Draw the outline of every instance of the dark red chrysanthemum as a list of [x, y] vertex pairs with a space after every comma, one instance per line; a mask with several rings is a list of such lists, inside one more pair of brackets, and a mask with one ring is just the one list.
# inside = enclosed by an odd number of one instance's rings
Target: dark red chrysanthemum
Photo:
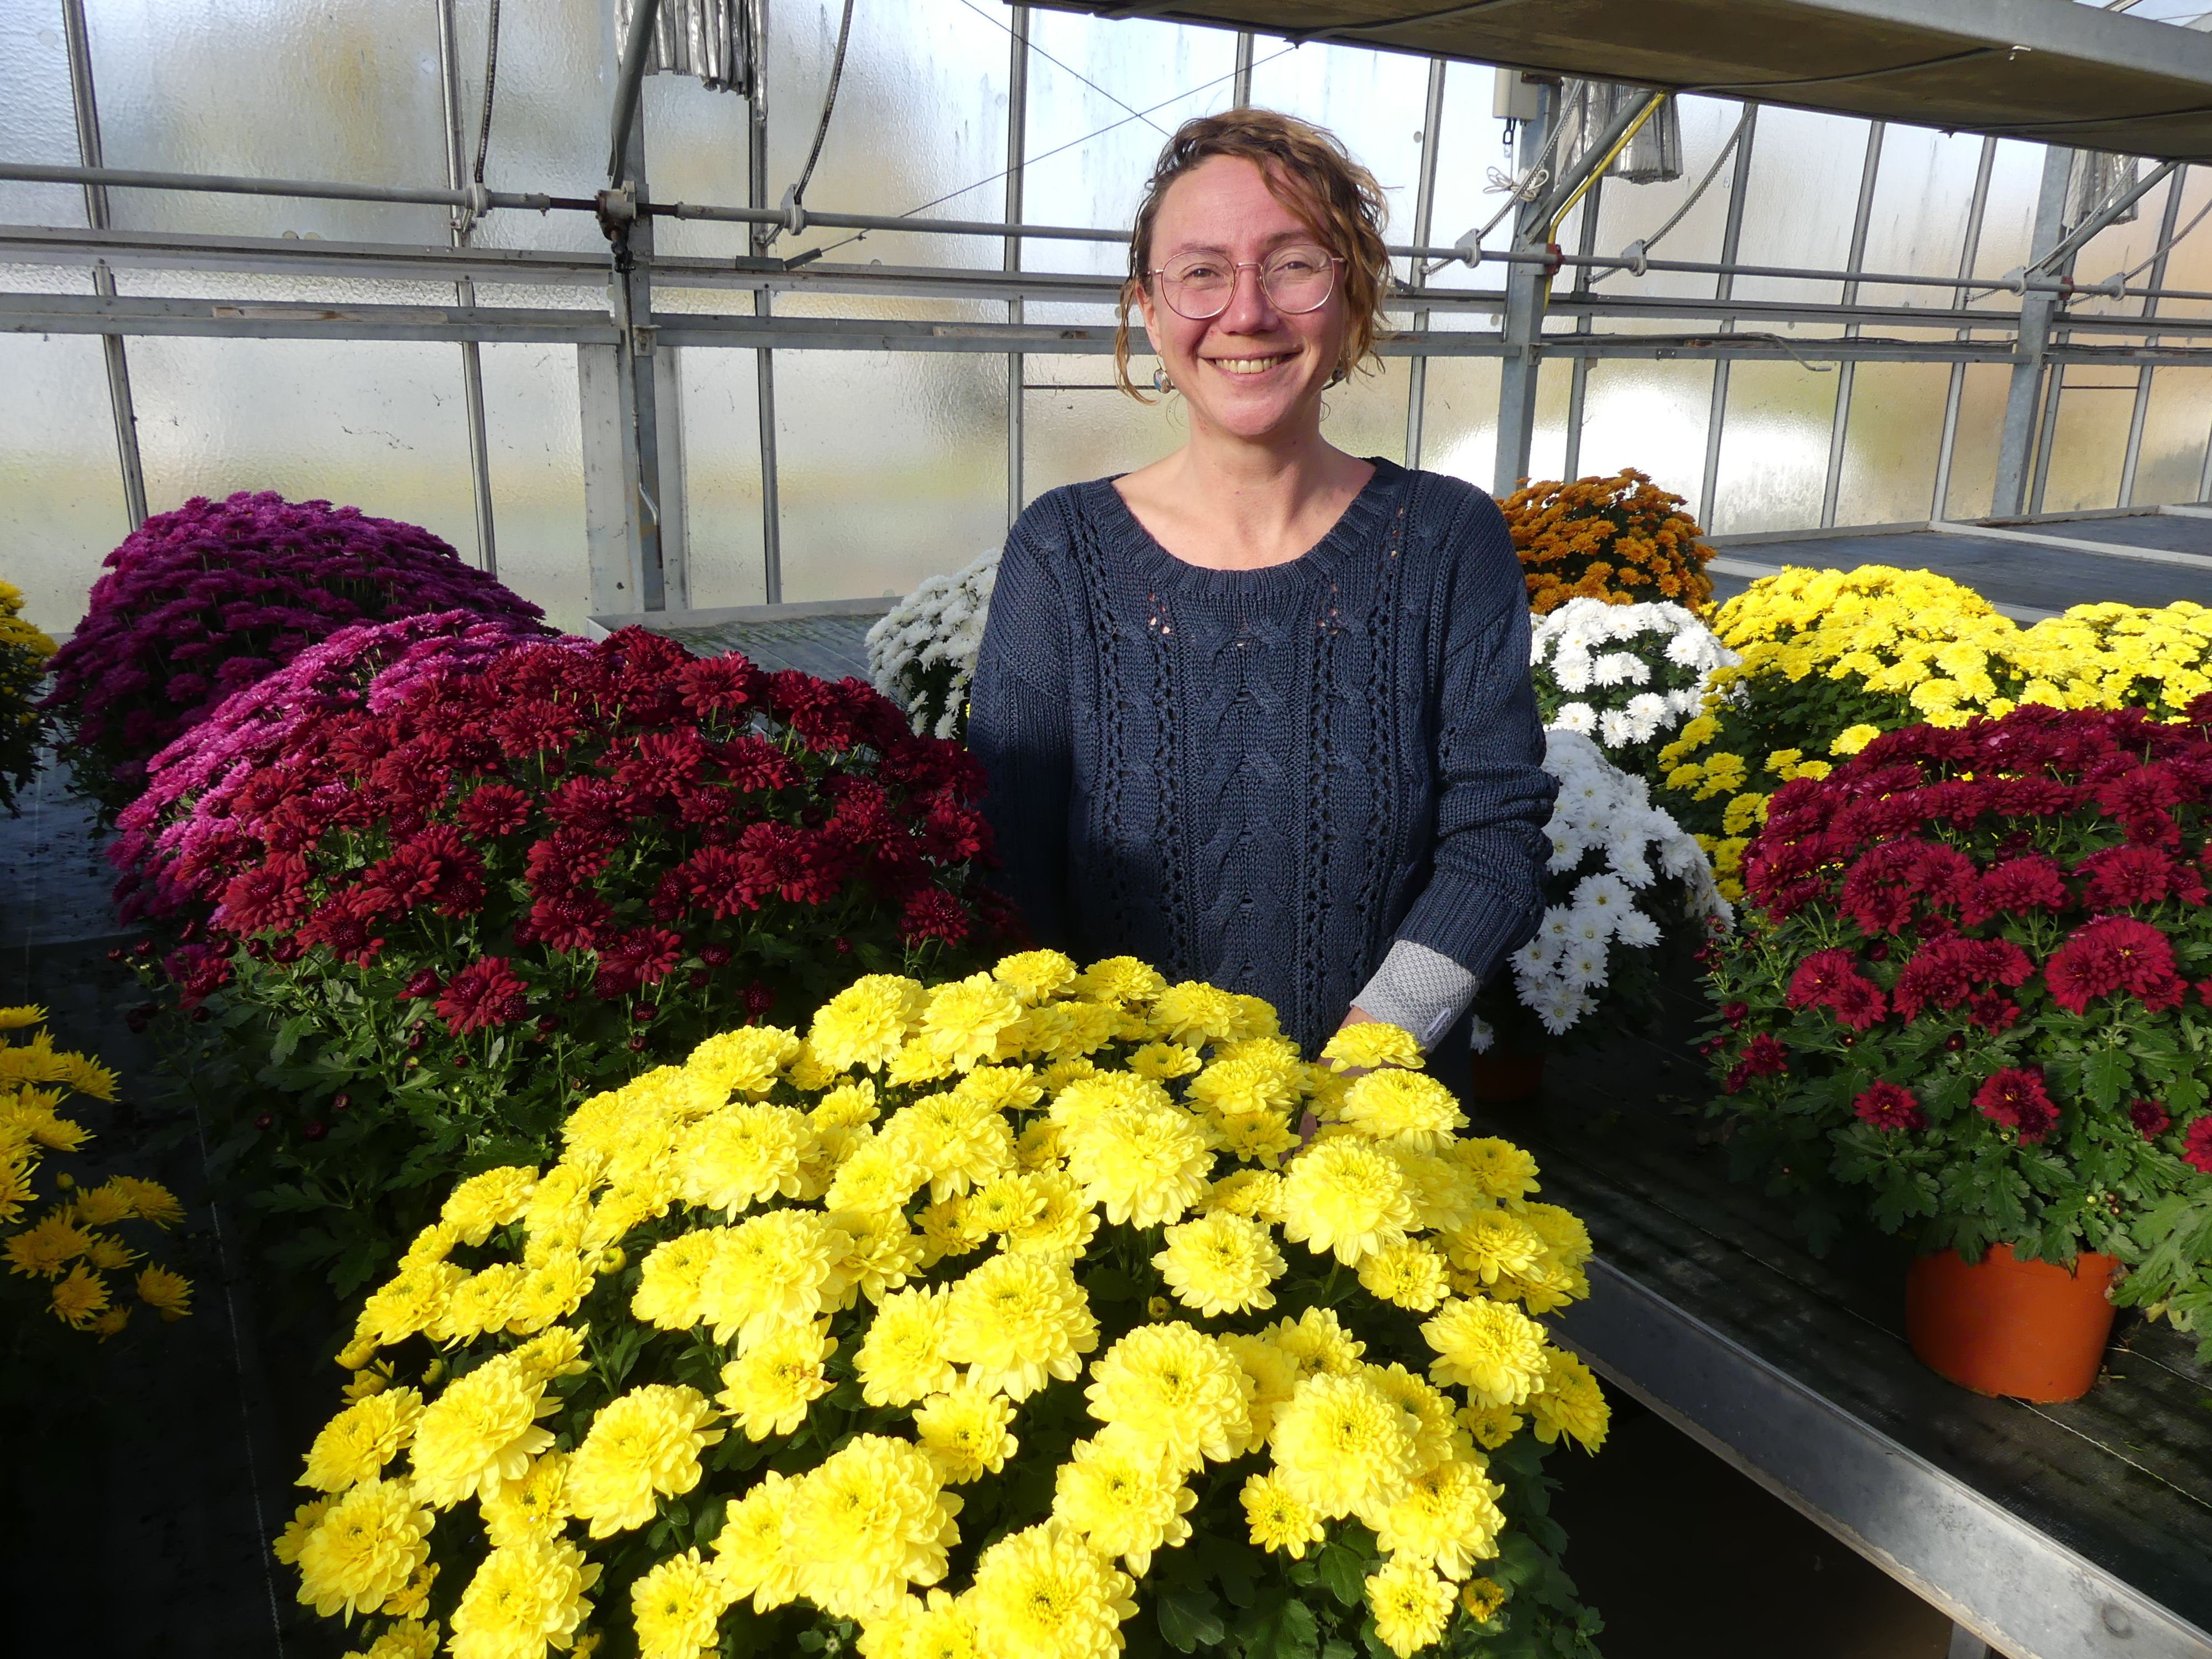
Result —
[[526, 826], [531, 815], [531, 801], [521, 791], [506, 784], [492, 783], [476, 789], [462, 804], [458, 813], [465, 828], [473, 836], [489, 837], [514, 833]]
[[2185, 1161], [2201, 1173], [2212, 1176], [2212, 1115], [2207, 1115], [2196, 1119], [2185, 1133], [2182, 1156]]
[[480, 957], [458, 973], [435, 1003], [435, 1010], [455, 1035], [483, 1028], [515, 1023], [523, 1018], [526, 1008], [527, 986], [512, 972], [507, 957]]
[[933, 887], [924, 887], [909, 895], [902, 908], [901, 928], [902, 939], [911, 946], [933, 939], [955, 945], [969, 937], [973, 923], [966, 908], [954, 896]]
[[1747, 1082], [1759, 1076], [1787, 1073], [1789, 1053], [1772, 1034], [1761, 1032], [1753, 1037], [1723, 1083], [1723, 1092], [1738, 1093]]
[[2172, 1117], [2158, 1102], [2140, 1097], [2131, 1103], [2129, 1108], [2130, 1121], [2145, 1139], [2154, 1139], [2171, 1127]]
[[2055, 1001], [2072, 1012], [2083, 1013], [2096, 998], [2124, 990], [2137, 995], [2154, 1012], [2179, 1006], [2185, 986], [2177, 973], [2170, 942], [2158, 927], [2126, 917], [2101, 917], [2081, 926], [2063, 943], [2045, 964], [2045, 975]]
[[2058, 1110], [2049, 1097], [2040, 1070], [2007, 1067], [1990, 1075], [1973, 1097], [1974, 1103], [1984, 1117], [2014, 1128], [2022, 1145], [2039, 1144], [2057, 1122]]
[[1927, 1121], [1916, 1097], [1908, 1088], [1881, 1079], [1855, 1097], [1852, 1109], [1862, 1121], [1885, 1133], [1925, 1128]]
[[307, 916], [311, 902], [307, 890], [308, 871], [303, 860], [287, 853], [270, 858], [267, 862], [233, 878], [224, 887], [215, 919], [223, 927], [241, 936], [293, 929]]

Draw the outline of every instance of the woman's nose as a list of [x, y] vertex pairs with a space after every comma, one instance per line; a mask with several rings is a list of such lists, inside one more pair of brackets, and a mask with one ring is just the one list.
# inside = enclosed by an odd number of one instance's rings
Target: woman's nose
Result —
[[1229, 305], [1215, 320], [1216, 324], [1235, 332], [1263, 332], [1275, 326], [1279, 316], [1265, 290], [1261, 270], [1256, 265], [1239, 265], [1233, 272], [1232, 291]]

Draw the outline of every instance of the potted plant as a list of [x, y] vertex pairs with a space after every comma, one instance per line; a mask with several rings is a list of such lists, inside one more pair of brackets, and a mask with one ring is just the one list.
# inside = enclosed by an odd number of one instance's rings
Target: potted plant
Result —
[[961, 741], [965, 736], [968, 696], [1000, 558], [1000, 550], [993, 548], [951, 575], [932, 575], [869, 629], [866, 639], [872, 678], [877, 690], [908, 713], [915, 733]]
[[1697, 611], [1710, 604], [1712, 583], [1703, 569], [1712, 551], [1698, 541], [1699, 527], [1684, 510], [1684, 498], [1657, 489], [1647, 475], [1629, 468], [1614, 476], [1528, 483], [1499, 502], [1524, 570], [1532, 608], [1540, 617], [1578, 597], [1620, 605], [1647, 601], [1673, 601]]
[[1594, 738], [1613, 764], [1657, 783], [1656, 755], [1677, 729], [1701, 710], [1714, 672], [1741, 661], [1693, 612], [1673, 602], [1613, 604], [1577, 597], [1532, 621], [1531, 667], [1540, 711], [1545, 724]]
[[1547, 1045], [1604, 1040], [1623, 1030], [1648, 1026], [1656, 1015], [1661, 983], [1729, 927], [1732, 917], [1702, 850], [1665, 812], [1651, 806], [1645, 781], [1610, 763], [1589, 736], [1556, 728], [1547, 731], [1546, 765], [1560, 787], [1546, 832], [1552, 848], [1545, 880], [1547, 909], [1536, 936], [1510, 957], [1510, 977], [1499, 976], [1476, 998], [1471, 1083], [1477, 1099], [1510, 1099], [1532, 1092], [1539, 1085]]
[[[2212, 794], [2212, 700], [2199, 700], [2185, 723], [2157, 723], [2140, 710], [2058, 710], [2038, 705], [1946, 730], [1922, 725], [1875, 738], [1826, 776], [1785, 785], [1744, 858], [1748, 902], [1737, 935], [1717, 953], [1710, 987], [1719, 1012], [1710, 1049], [1735, 1167], [1793, 1201], [1816, 1250], [1857, 1213], [1918, 1250], [1909, 1302], [1915, 1348], [1940, 1370], [1982, 1391], [2050, 1399], [2077, 1395], [2093, 1382], [2111, 1310], [2105, 1297], [2112, 1271], [2144, 1259], [2148, 1218], [2176, 1196], [2203, 1193], [2212, 1164], [2206, 1071], [2212, 1056], [2212, 921], [2203, 877]], [[2045, 1316], [2070, 1320], [2071, 1357], [2061, 1363], [2033, 1352], [2057, 1337], [2028, 1323]]]
[[42, 720], [32, 701], [56, 647], [51, 639], [21, 617], [22, 595], [14, 586], [0, 580], [0, 802], [12, 816], [20, 816], [16, 796], [37, 775]]
[[[448, 1628], [457, 1654], [593, 1646], [641, 1654], [1113, 1655], [1139, 1619], [1147, 1650], [1212, 1654], [1364, 1650], [1588, 1659], [1595, 1624], [1559, 1570], [1541, 1462], [1559, 1440], [1601, 1444], [1608, 1410], [1595, 1379], [1531, 1316], [1586, 1293], [1587, 1234], [1567, 1212], [1532, 1201], [1534, 1161], [1504, 1141], [1454, 1139], [1465, 1120], [1404, 1032], [1377, 1024], [1339, 1035], [1323, 1066], [1304, 1064], [1264, 1002], [1163, 977], [1130, 957], [1091, 965], [1034, 951], [934, 990], [894, 975], [860, 979], [791, 1030], [758, 1024], [711, 1036], [685, 1061], [577, 1104], [552, 1162], [488, 1170], [453, 1189], [394, 1274], [365, 1299], [343, 1363], [356, 1378], [306, 1459], [312, 1492], [276, 1547], [319, 1613], [364, 1620], [380, 1651], [428, 1653]], [[1304, 1146], [1291, 1127], [1309, 1106], [1329, 1122]]]

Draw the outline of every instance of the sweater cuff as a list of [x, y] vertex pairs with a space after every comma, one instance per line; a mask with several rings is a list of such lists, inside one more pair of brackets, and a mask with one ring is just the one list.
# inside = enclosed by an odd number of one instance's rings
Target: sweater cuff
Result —
[[1378, 969], [1352, 1001], [1356, 1006], [1375, 1020], [1395, 1024], [1409, 1032], [1424, 1050], [1432, 1048], [1475, 995], [1479, 984], [1474, 975], [1449, 957], [1419, 943], [1401, 939], [1394, 943]]
[[1487, 982], [1498, 974], [1509, 955], [1534, 935], [1544, 915], [1541, 891], [1533, 891], [1522, 900], [1495, 884], [1451, 872], [1437, 871], [1395, 931], [1396, 939], [1422, 945], [1462, 965], [1480, 982]]

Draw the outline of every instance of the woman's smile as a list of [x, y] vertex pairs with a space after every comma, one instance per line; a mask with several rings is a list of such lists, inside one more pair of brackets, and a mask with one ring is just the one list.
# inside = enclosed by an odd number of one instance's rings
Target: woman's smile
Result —
[[1294, 349], [1262, 356], [1249, 356], [1235, 357], [1210, 357], [1200, 359], [1224, 373], [1241, 378], [1262, 375], [1288, 362], [1301, 354]]

